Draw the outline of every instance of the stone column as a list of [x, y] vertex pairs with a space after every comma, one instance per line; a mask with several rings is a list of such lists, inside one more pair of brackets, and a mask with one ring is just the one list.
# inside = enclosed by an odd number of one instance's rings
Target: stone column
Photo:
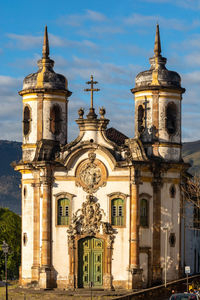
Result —
[[152, 283], [157, 284], [162, 283], [162, 279], [161, 260], [161, 189], [162, 183], [161, 178], [158, 176], [159, 172], [158, 170], [152, 175], [154, 176], [152, 184], [153, 188], [153, 239], [152, 260]]
[[[69, 267], [68, 284], [68, 288], [70, 289], [74, 289], [78, 286], [75, 279], [76, 278], [75, 261], [75, 254], [76, 250], [75, 243], [75, 237], [69, 235], [68, 238], [68, 242], [69, 260]], [[78, 248], [78, 240], [76, 243]]]
[[112, 280], [112, 259], [113, 247], [114, 237], [113, 235], [109, 235], [107, 238], [106, 245], [106, 253], [104, 253], [106, 260], [106, 265], [105, 267], [103, 279], [104, 283], [104, 288], [107, 289], [113, 289]]
[[39, 282], [40, 262], [40, 183], [39, 183], [37, 178], [35, 178], [36, 182], [32, 184], [34, 193], [34, 199], [33, 208], [34, 206], [33, 215], [33, 256], [32, 275], [32, 281], [37, 282]]
[[42, 217], [42, 242], [41, 259], [40, 280], [40, 287], [43, 288], [50, 288], [52, 287], [51, 272], [52, 268], [52, 264], [51, 251], [52, 253], [51, 244], [51, 174], [49, 166], [45, 166], [44, 172], [44, 176], [42, 177], [43, 191]]
[[141, 272], [139, 262], [139, 170], [134, 167], [133, 166], [130, 170], [131, 174], [130, 179], [131, 177], [130, 188], [130, 260], [129, 269], [131, 273], [131, 281], [129, 285], [131, 289], [140, 287], [142, 278], [141, 277], [142, 273]]

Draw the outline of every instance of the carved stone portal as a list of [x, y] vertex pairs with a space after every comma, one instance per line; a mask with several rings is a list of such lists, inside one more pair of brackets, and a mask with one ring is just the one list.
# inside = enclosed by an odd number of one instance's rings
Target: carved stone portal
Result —
[[92, 195], [88, 195], [85, 202], [82, 203], [82, 208], [78, 210], [73, 216], [71, 224], [67, 230], [68, 236], [68, 241], [70, 266], [69, 270], [68, 283], [68, 288], [77, 288], [78, 286], [77, 280], [78, 276], [77, 270], [78, 262], [78, 241], [83, 238], [87, 236], [92, 236], [104, 240], [104, 263], [103, 286], [106, 290], [112, 288], [112, 266], [111, 268], [112, 260], [112, 253], [114, 238], [115, 240], [116, 229], [113, 229], [110, 223], [102, 221], [102, 215], [103, 211], [100, 206]]
[[98, 189], [99, 187], [104, 186], [106, 185], [107, 173], [106, 169], [102, 162], [96, 159], [96, 155], [92, 150], [88, 155], [88, 159], [87, 159], [80, 163], [80, 164], [77, 169], [76, 174], [76, 185], [78, 186], [82, 186], [83, 190], [90, 194], [95, 193]]

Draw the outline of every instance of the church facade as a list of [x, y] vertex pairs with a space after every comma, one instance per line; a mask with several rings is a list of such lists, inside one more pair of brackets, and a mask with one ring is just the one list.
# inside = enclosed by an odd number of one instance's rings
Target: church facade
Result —
[[150, 286], [162, 282], [166, 276], [168, 281], [179, 277], [181, 262], [180, 217], [182, 201], [180, 187], [181, 178], [186, 168], [181, 156], [181, 101], [184, 90], [181, 86], [181, 77], [176, 73], [165, 68], [166, 58], [162, 57], [159, 30], [157, 26], [154, 51], [154, 55], [150, 60], [150, 70], [139, 73], [136, 78], [134, 87], [131, 91], [135, 96], [135, 138], [128, 138], [113, 128], [107, 129], [108, 121], [104, 107], [99, 109], [99, 117], [95, 111], [93, 103], [93, 92], [98, 90], [92, 76], [87, 90], [91, 92], [91, 106], [86, 117], [82, 108], [78, 112], [77, 123], [79, 127], [79, 136], [69, 144], [67, 138], [68, 104], [71, 93], [68, 89], [67, 79], [53, 70], [54, 61], [49, 58], [49, 47], [47, 29], [45, 30], [42, 59], [38, 61], [39, 71], [29, 75], [24, 79], [23, 88], [19, 93], [23, 100], [23, 158], [14, 168], [22, 174], [22, 258], [20, 275], [21, 285], [35, 284], [41, 288], [51, 288], [55, 287], [68, 289], [93, 287], [106, 289], [119, 288], [130, 289]]

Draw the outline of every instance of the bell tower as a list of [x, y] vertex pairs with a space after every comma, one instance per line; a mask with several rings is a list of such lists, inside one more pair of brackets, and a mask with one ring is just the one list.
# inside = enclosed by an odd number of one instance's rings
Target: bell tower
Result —
[[159, 29], [159, 25], [157, 23], [154, 51], [154, 56], [150, 60], [151, 65], [150, 70], [144, 71], [138, 74], [135, 81], [135, 87], [131, 91], [135, 96], [135, 136], [139, 138], [142, 142], [146, 151], [147, 156], [151, 158], [158, 157], [168, 161], [179, 162], [181, 159], [181, 107], [182, 94], [186, 91], [181, 86], [181, 79], [179, 74], [173, 71], [169, 71], [165, 66], [167, 59], [161, 56], [161, 46]]
[[23, 143], [22, 147], [23, 151], [23, 161], [28, 162], [40, 160], [51, 160], [53, 157], [60, 144], [63, 145], [67, 143], [67, 115], [68, 97], [72, 94], [68, 89], [68, 83], [66, 78], [62, 75], [55, 73], [53, 69], [54, 61], [49, 58], [49, 46], [47, 28], [45, 26], [44, 40], [43, 44], [42, 57], [38, 62], [39, 70], [35, 73], [33, 73], [24, 78], [23, 89], [19, 93], [23, 98]]

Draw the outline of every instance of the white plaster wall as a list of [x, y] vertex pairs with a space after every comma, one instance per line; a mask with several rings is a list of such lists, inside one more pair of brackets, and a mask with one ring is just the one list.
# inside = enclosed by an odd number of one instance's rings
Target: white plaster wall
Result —
[[[55, 97], [51, 96], [52, 100], [51, 101], [47, 100], [44, 99], [43, 104], [43, 138], [46, 139], [53, 140], [57, 140], [61, 142], [61, 144], [64, 144], [66, 140], [67, 130], [67, 119], [66, 108], [66, 104], [67, 103], [54, 100], [56, 101], [53, 100], [54, 97], [58, 98], [59, 97], [63, 100], [65, 100], [65, 97], [63, 96], [58, 96], [56, 95]], [[61, 115], [62, 123], [61, 127], [61, 131], [59, 135], [57, 136], [54, 135], [50, 130], [50, 110], [55, 104], [59, 105], [60, 108], [62, 112]], [[50, 97], [50, 95], [47, 96]]]
[[[27, 191], [26, 196], [25, 198], [22, 192], [22, 277], [23, 278], [27, 278], [25, 279], [31, 278], [31, 269], [33, 262], [33, 187], [29, 184], [26, 184], [22, 185], [22, 190], [23, 192], [24, 187], [26, 186]], [[27, 239], [28, 237], [27, 243], [25, 246], [23, 243], [23, 233], [27, 233]]]
[[[76, 195], [72, 201], [72, 214], [82, 207], [82, 203], [86, 200], [87, 193], [83, 191], [82, 187], [77, 187], [74, 181], [56, 181], [53, 187], [53, 202], [52, 209], [53, 221], [52, 225], [53, 229], [53, 233], [52, 237], [53, 243], [53, 263], [54, 267], [58, 273], [58, 278], [63, 279], [67, 279], [69, 267], [68, 245], [67, 236], [67, 226], [64, 227], [60, 226], [56, 226], [56, 206], [55, 195], [61, 192], [67, 192]], [[127, 280], [128, 278], [129, 252], [129, 221], [130, 199], [128, 196], [126, 203], [126, 228], [117, 228], [117, 233], [114, 244], [112, 267], [112, 272], [115, 280]], [[109, 199], [108, 194], [115, 192], [121, 192], [125, 194], [129, 195], [129, 181], [108, 181], [105, 187], [101, 187], [94, 195], [97, 199], [100, 205], [100, 208], [103, 209], [103, 221], [110, 221], [109, 217], [111, 213], [110, 210]], [[85, 158], [87, 158], [86, 153], [79, 159], [77, 159], [76, 165]], [[111, 170], [105, 158], [102, 158], [107, 165], [108, 170], [108, 174], [110, 174]], [[120, 175], [120, 171], [116, 172], [112, 171], [113, 175]], [[58, 176], [59, 172], [56, 172], [56, 176]], [[64, 172], [61, 171], [62, 177]]]
[[140, 253], [139, 257], [140, 261], [140, 268], [143, 270], [142, 275], [142, 286], [143, 288], [147, 287], [148, 279], [148, 254], [146, 253]]
[[[152, 239], [153, 221], [153, 191], [152, 186], [150, 182], [143, 182], [143, 184], [139, 185], [139, 195], [141, 195], [143, 193], [147, 194], [152, 197], [149, 198], [145, 197], [141, 197], [139, 198], [144, 198], [148, 200], [149, 202], [149, 224], [148, 228], [140, 227], [139, 230], [139, 243], [140, 247], [152, 247]], [[139, 210], [140, 212], [140, 207]]]
[[[169, 191], [172, 183], [164, 183], [161, 190], [161, 265], [163, 269], [163, 278], [164, 280], [165, 257], [165, 250], [166, 230], [163, 229], [167, 227], [167, 280], [169, 281], [174, 279], [178, 277], [179, 259], [180, 259], [179, 254], [180, 240], [180, 189], [178, 184], [174, 184], [176, 189], [175, 198], [171, 198]], [[169, 239], [170, 233], [175, 233], [176, 239], [175, 246], [173, 247], [170, 246]]]
[[179, 161], [181, 158], [181, 150], [180, 148], [172, 147], [165, 147], [161, 146], [163, 147], [159, 147], [159, 155], [167, 161]]
[[[200, 230], [193, 227], [193, 204], [189, 203], [186, 200], [185, 205], [185, 210], [184, 215], [182, 219], [181, 226], [182, 224], [181, 239], [182, 243], [181, 244], [181, 250], [182, 258], [181, 263], [184, 273], [184, 267], [186, 266], [190, 266], [191, 274], [195, 273], [196, 272], [200, 272]], [[195, 249], [196, 251], [196, 262], [195, 261]], [[196, 266], [195, 268], [195, 262]]]
[[[164, 98], [163, 99], [162, 94], [159, 98], [159, 138], [161, 142], [169, 142], [167, 141], [174, 143], [181, 143], [181, 100], [177, 99], [173, 99], [169, 98], [170, 99]], [[176, 133], [173, 135], [169, 135], [166, 129], [166, 109], [168, 104], [170, 103], [172, 102], [176, 105], [177, 113], [176, 125], [177, 127]], [[172, 94], [174, 95], [169, 94], [170, 97], [177, 96], [175, 97], [180, 97], [180, 95], [178, 94]]]

